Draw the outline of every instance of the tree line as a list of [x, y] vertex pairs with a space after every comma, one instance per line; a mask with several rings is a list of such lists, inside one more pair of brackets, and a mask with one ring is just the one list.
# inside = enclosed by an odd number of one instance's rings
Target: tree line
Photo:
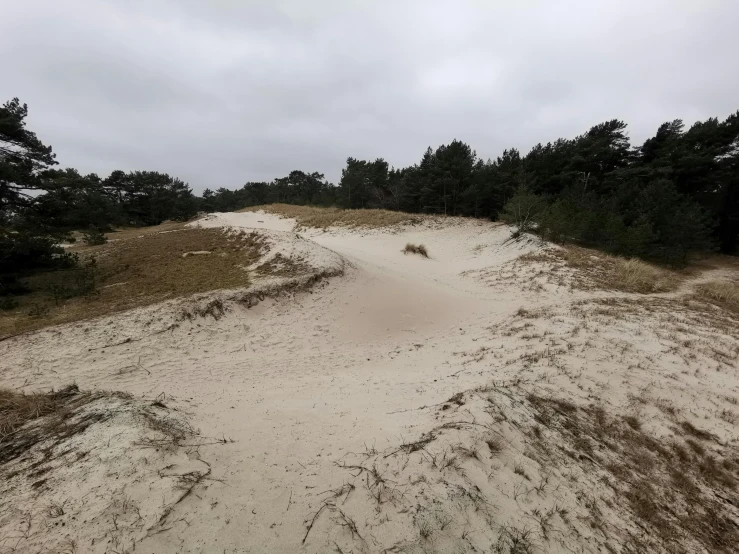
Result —
[[327, 183], [320, 174], [291, 173], [290, 177], [267, 183], [248, 183], [239, 190], [206, 191], [201, 206], [204, 210], [225, 211], [271, 202], [338, 206], [346, 208], [372, 208], [496, 219], [502, 218], [518, 224], [525, 231], [538, 232], [550, 240], [578, 242], [620, 254], [648, 258], [671, 263], [684, 263], [690, 251], [716, 249], [727, 254], [737, 254], [739, 243], [739, 111], [723, 121], [713, 118], [693, 124], [687, 131], [681, 119], [664, 123], [642, 145], [631, 146], [624, 121], [612, 120], [596, 125], [578, 137], [535, 145], [525, 156], [513, 147], [494, 159], [481, 159], [471, 147], [457, 139], [434, 150], [429, 147], [417, 164], [403, 168], [391, 168], [385, 159], [367, 160], [348, 158], [337, 188]]
[[16, 98], [0, 106], [0, 294], [17, 293], [19, 276], [32, 272], [76, 263], [58, 244], [70, 239], [71, 231], [83, 231], [88, 242], [105, 241], [103, 233], [119, 226], [155, 225], [167, 220], [188, 220], [199, 212], [228, 211], [274, 202], [349, 208], [372, 208], [509, 220], [523, 231], [537, 232], [550, 240], [590, 245], [616, 253], [682, 264], [691, 251], [713, 249], [736, 255], [739, 245], [739, 111], [721, 122], [715, 117], [686, 128], [680, 119], [662, 124], [642, 145], [631, 145], [624, 122], [615, 119], [596, 125], [580, 136], [536, 145], [525, 155], [512, 147], [494, 159], [482, 159], [469, 145], [456, 139], [435, 149], [428, 148], [417, 163], [405, 168], [391, 168], [385, 159], [363, 160], [348, 158], [337, 186], [327, 181], [322, 173], [297, 171], [269, 182], [247, 182], [241, 189], [206, 189], [199, 198], [183, 180], [155, 171], [114, 171], [106, 177], [55, 167], [58, 163], [52, 149], [26, 128], [27, 107]]

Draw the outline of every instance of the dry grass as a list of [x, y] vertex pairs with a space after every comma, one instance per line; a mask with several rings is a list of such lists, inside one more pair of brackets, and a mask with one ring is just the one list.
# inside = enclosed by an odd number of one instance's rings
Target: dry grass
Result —
[[[558, 551], [648, 552], [671, 553], [704, 552], [733, 553], [739, 540], [739, 457], [735, 446], [718, 442], [714, 437], [687, 422], [673, 428], [674, 433], [655, 432], [635, 414], [608, 413], [606, 405], [575, 403], [568, 398], [544, 396], [527, 385], [494, 383], [487, 387], [458, 394], [436, 407], [436, 417], [447, 421], [425, 433], [412, 449], [406, 444], [362, 457], [358, 465], [343, 460], [336, 465], [351, 471], [352, 511], [361, 503], [374, 508], [384, 521], [392, 521], [392, 527], [369, 526], [360, 530], [384, 551], [430, 551], [468, 551], [467, 532], [486, 535], [488, 550], [503, 554]], [[376, 501], [373, 491], [380, 474], [385, 488], [401, 490], [392, 500]], [[417, 530], [417, 538], [398, 540], [393, 536], [397, 529]], [[464, 530], [460, 533], [439, 533], [445, 528]], [[347, 543], [340, 551], [351, 551], [351, 543]], [[511, 471], [517, 476], [512, 480], [506, 471]]]
[[36, 444], [49, 440], [55, 443], [83, 431], [91, 424], [106, 418], [105, 414], [97, 413], [78, 418], [74, 417], [78, 408], [108, 393], [81, 393], [75, 384], [55, 392], [26, 394], [0, 388], [0, 465], [23, 455]]
[[[600, 406], [578, 408], [568, 402], [528, 395], [527, 399], [536, 414], [536, 419], [558, 435], [557, 444], [570, 446], [575, 458], [595, 456], [610, 475], [608, 481], [619, 503], [647, 530], [650, 551], [685, 551], [686, 545], [699, 546], [710, 552], [730, 552], [739, 539], [739, 529], [733, 521], [733, 507], [739, 499], [737, 492], [739, 481], [734, 463], [736, 451], [716, 443], [713, 436], [684, 421], [674, 437], [657, 437], [642, 429], [641, 423], [632, 416], [612, 417]], [[685, 434], [696, 438], [684, 438]]]
[[739, 282], [725, 281], [714, 281], [702, 284], [696, 287], [696, 296], [700, 299], [722, 307], [730, 311], [739, 313]]
[[613, 286], [621, 290], [643, 293], [666, 292], [674, 289], [678, 281], [677, 277], [666, 270], [636, 259], [613, 258], [611, 261], [613, 268], [614, 279]]
[[408, 254], [410, 253], [419, 255], [425, 258], [429, 258], [428, 252], [426, 248], [423, 244], [417, 245], [411, 243], [407, 243], [404, 248], [403, 251], [404, 254]]
[[285, 204], [270, 204], [261, 206], [255, 206], [240, 210], [241, 212], [262, 210], [266, 212], [289, 218], [295, 219], [299, 227], [327, 228], [332, 226], [378, 228], [407, 224], [416, 224], [424, 220], [422, 216], [399, 212], [377, 209], [362, 209], [348, 210], [336, 208], [322, 208], [306, 206], [300, 206]]
[[[103, 245], [77, 248], [83, 266], [87, 265], [84, 276], [92, 290], [83, 296], [65, 299], [52, 293], [60, 287], [80, 277], [79, 270], [48, 273], [36, 275], [27, 282], [34, 293], [18, 297], [21, 305], [0, 315], [0, 335], [10, 335], [51, 325], [81, 320], [155, 303], [164, 300], [213, 290], [245, 287], [249, 285], [249, 273], [243, 268], [257, 261], [268, 248], [258, 233], [225, 234], [221, 229], [186, 228], [165, 223], [161, 232], [153, 228], [124, 233], [121, 238]], [[261, 272], [270, 270], [265, 266]]]
[[188, 229], [187, 222], [165, 221], [159, 225], [142, 227], [122, 227], [105, 234], [107, 241], [113, 241], [131, 239], [153, 234], [167, 233], [173, 231]]
[[603, 289], [645, 294], [675, 291], [687, 274], [652, 264], [636, 259], [628, 259], [603, 253], [595, 250], [574, 246], [568, 246], [562, 249], [532, 252], [519, 257], [517, 261], [529, 263], [549, 264], [553, 271], [564, 266], [578, 270], [576, 276], [568, 278], [570, 286], [583, 289], [601, 288]]
[[[166, 221], [159, 225], [142, 227], [122, 227], [110, 232], [104, 234], [108, 241], [114, 241], [136, 238], [146, 235], [172, 231], [186, 229], [187, 222]], [[77, 241], [71, 245], [70, 251], [79, 252], [90, 247], [83, 242], [84, 233], [76, 231], [71, 234]]]
[[681, 280], [680, 275], [676, 272], [636, 259], [629, 259], [605, 254], [581, 248], [569, 247], [560, 254], [569, 266], [585, 270], [595, 283], [605, 288], [627, 292], [647, 294], [651, 293], [668, 292], [676, 289]]
[[49, 414], [58, 409], [58, 402], [55, 396], [48, 394], [25, 394], [5, 389], [0, 389], [0, 442], [26, 423], [35, 419]]

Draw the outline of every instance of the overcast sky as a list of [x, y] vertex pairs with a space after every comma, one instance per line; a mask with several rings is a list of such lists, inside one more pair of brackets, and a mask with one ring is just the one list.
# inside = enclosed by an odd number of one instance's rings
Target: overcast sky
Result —
[[0, 0], [0, 103], [17, 96], [29, 105], [28, 127], [54, 148], [61, 165], [104, 176], [114, 169], [149, 169], [167, 172], [188, 181], [196, 191], [223, 186], [234, 189], [249, 180], [270, 180], [296, 169], [321, 172], [336, 183], [347, 157], [384, 159], [401, 167], [419, 161], [425, 148], [458, 139], [468, 142], [482, 158], [495, 157], [509, 146], [526, 151], [536, 143], [573, 136], [606, 119], [619, 118], [628, 122], [633, 143], [645, 140], [663, 121], [681, 118], [688, 124], [714, 115], [722, 118], [739, 109], [739, 1], [735, 0], [387, 0]]

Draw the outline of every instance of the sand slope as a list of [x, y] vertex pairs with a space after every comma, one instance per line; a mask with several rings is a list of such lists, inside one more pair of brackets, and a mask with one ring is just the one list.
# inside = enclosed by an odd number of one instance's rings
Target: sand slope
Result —
[[[603, 310], [588, 302], [604, 296], [545, 281], [533, 290], [529, 285], [538, 273], [514, 262], [521, 255], [543, 247], [535, 241], [510, 242], [508, 228], [492, 223], [451, 219], [444, 225], [421, 225], [385, 230], [293, 231], [293, 222], [262, 213], [212, 214], [199, 225], [265, 229], [288, 257], [310, 258], [314, 243], [343, 274], [295, 296], [266, 300], [248, 309], [237, 303], [220, 318], [194, 318], [159, 334], [146, 331], [169, 328], [135, 313], [52, 329], [0, 343], [0, 380], [3, 387], [38, 389], [76, 382], [82, 388], [120, 390], [152, 398], [162, 393], [206, 435], [234, 441], [199, 448], [198, 455], [209, 462], [214, 478], [175, 508], [170, 531], [144, 536], [135, 545], [140, 552], [379, 552], [386, 551], [493, 552], [506, 552], [505, 529], [525, 529], [540, 552], [617, 550], [639, 530], [626, 513], [616, 529], [594, 531], [574, 485], [554, 497], [528, 490], [543, 478], [542, 457], [530, 454], [520, 430], [540, 407], [524, 405], [531, 391], [568, 398], [579, 407], [598, 402], [618, 414], [636, 413], [658, 432], [668, 432], [671, 420], [659, 408], [661, 402], [720, 437], [721, 445], [735, 447], [737, 427], [731, 419], [739, 393], [739, 341], [731, 320], [686, 322], [667, 305], [640, 313], [645, 303]], [[499, 425], [489, 406], [503, 406], [505, 398], [514, 400], [502, 413], [519, 423], [497, 431], [506, 439], [501, 455], [460, 456], [447, 469], [429, 465], [421, 450], [398, 449], [446, 423], [469, 422], [468, 428], [450, 426], [434, 455], [453, 456], [456, 444], [484, 450], [487, 437], [473, 432], [475, 425]], [[560, 460], [552, 464], [551, 493], [577, 481]], [[552, 516], [549, 533], [537, 520], [533, 510], [552, 510], [567, 510], [571, 517]], [[401, 253], [405, 242], [425, 243], [431, 259]], [[369, 472], [376, 465], [387, 480], [376, 500], [378, 481]], [[463, 402], [444, 403], [458, 393], [472, 390]], [[443, 476], [453, 466], [469, 477]], [[74, 529], [85, 541], [86, 528]], [[579, 461], [573, 471], [586, 474]], [[520, 465], [526, 478], [513, 470]]]

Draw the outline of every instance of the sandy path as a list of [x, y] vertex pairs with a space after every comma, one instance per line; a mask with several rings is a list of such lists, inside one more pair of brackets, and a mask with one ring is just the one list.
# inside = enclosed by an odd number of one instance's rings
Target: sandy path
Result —
[[[468, 366], [469, 358], [484, 345], [497, 358], [504, 345], [490, 340], [491, 328], [509, 321], [518, 308], [557, 307], [578, 294], [552, 289], [536, 296], [511, 283], [504, 292], [462, 273], [485, 268], [488, 273], [535, 247], [507, 244], [508, 229], [484, 222], [460, 221], [442, 229], [414, 228], [395, 233], [347, 231], [300, 231], [299, 235], [339, 254], [351, 264], [344, 275], [290, 300], [266, 301], [253, 308], [236, 310], [217, 321], [201, 319], [167, 333], [100, 350], [98, 330], [71, 325], [62, 332], [45, 332], [23, 345], [11, 340], [0, 345], [2, 386], [40, 388], [76, 382], [81, 388], [116, 389], [150, 397], [163, 393], [175, 407], [185, 411], [204, 435], [233, 439], [233, 443], [200, 448], [200, 455], [212, 464], [214, 481], [178, 508], [181, 518], [172, 531], [148, 538], [136, 547], [139, 552], [321, 552], [330, 547], [323, 543], [302, 545], [306, 517], [315, 511], [322, 491], [341, 485], [346, 476], [334, 464], [349, 453], [375, 447], [380, 450], [426, 431], [429, 414], [413, 408], [440, 403], [461, 390], [470, 389], [510, 373], [502, 363], [480, 357]], [[265, 213], [213, 214], [200, 224], [291, 231], [294, 223]], [[400, 251], [406, 242], [425, 243], [433, 259], [402, 255]], [[610, 379], [605, 372], [592, 379], [595, 387]], [[123, 367], [141, 367], [123, 373]]]
[[[332, 481], [335, 460], [371, 441], [381, 448], [412, 432], [414, 415], [411, 411], [400, 417], [389, 413], [443, 400], [465, 385], [458, 377], [451, 377], [453, 352], [473, 349], [475, 340], [465, 329], [480, 328], [507, 316], [525, 302], [524, 297], [500, 299], [490, 289], [459, 275], [461, 271], [498, 264], [522, 254], [520, 248], [500, 248], [509, 233], [492, 225], [459, 225], [453, 229], [415, 231], [398, 234], [344, 232], [300, 234], [344, 256], [353, 266], [345, 276], [293, 301], [266, 301], [255, 308], [228, 315], [219, 321], [198, 321], [192, 327], [108, 349], [88, 351], [90, 340], [78, 340], [84, 332], [76, 328], [38, 341], [19, 361], [15, 351], [11, 368], [4, 361], [3, 384], [17, 387], [32, 379], [34, 389], [76, 382], [82, 387], [123, 390], [152, 397], [161, 393], [178, 400], [204, 435], [230, 437], [235, 443], [201, 452], [213, 464], [214, 475], [226, 481], [209, 487], [201, 501], [193, 502], [187, 518], [191, 524], [178, 532], [186, 551], [209, 551], [210, 545], [247, 552], [294, 552], [305, 529], [303, 522], [318, 489]], [[286, 231], [293, 223], [265, 214], [244, 213], [210, 217], [206, 225], [231, 225]], [[427, 243], [433, 259], [402, 255], [400, 251], [407, 241]], [[166, 552], [174, 537], [159, 535], [141, 546]], [[147, 370], [119, 374], [121, 368], [139, 364]], [[472, 252], [476, 245], [485, 245], [485, 254]]]

